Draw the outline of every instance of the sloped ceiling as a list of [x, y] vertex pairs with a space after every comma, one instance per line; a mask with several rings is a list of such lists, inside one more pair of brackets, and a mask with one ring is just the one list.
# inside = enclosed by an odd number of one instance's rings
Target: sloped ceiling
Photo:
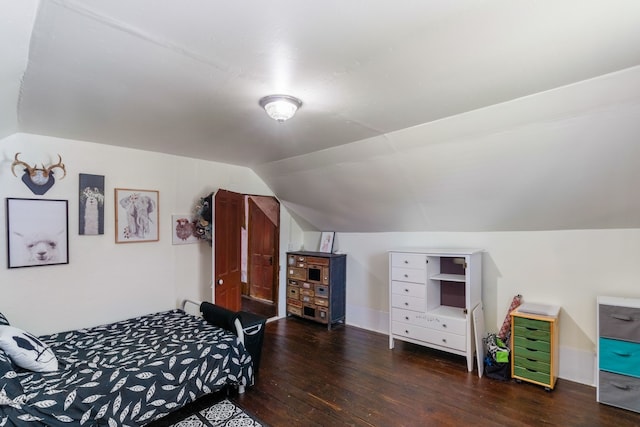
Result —
[[[18, 37], [19, 44], [0, 42], [0, 53], [9, 60], [0, 67], [0, 112], [11, 112], [0, 120], [0, 136], [23, 132], [138, 148], [247, 166], [257, 172], [305, 228], [341, 231], [470, 231], [640, 227], [640, 200], [633, 192], [640, 182], [639, 164], [640, 80], [640, 2], [633, 0], [562, 0], [551, 2], [515, 0], [396, 1], [392, 2], [280, 1], [72, 0], [24, 1], [0, 0], [2, 23], [0, 41]], [[272, 122], [257, 105], [259, 97], [282, 92], [302, 98], [304, 104], [295, 118], [285, 123]]]

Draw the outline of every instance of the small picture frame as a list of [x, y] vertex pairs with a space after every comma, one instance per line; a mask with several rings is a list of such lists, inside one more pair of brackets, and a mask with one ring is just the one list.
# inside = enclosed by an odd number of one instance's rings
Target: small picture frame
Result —
[[61, 200], [6, 198], [7, 253], [7, 260], [8, 268], [30, 267], [63, 264], [69, 264], [68, 209], [68, 200]]
[[320, 243], [319, 252], [328, 253], [332, 253], [333, 249], [333, 245], [335, 232], [322, 232], [321, 235]]
[[154, 190], [141, 190], [135, 189], [115, 188], [115, 243], [122, 243], [151, 242], [159, 240], [159, 192]]
[[172, 239], [172, 245], [181, 245], [201, 242], [197, 235], [196, 226], [196, 219], [194, 215], [187, 214], [179, 215], [171, 215]]

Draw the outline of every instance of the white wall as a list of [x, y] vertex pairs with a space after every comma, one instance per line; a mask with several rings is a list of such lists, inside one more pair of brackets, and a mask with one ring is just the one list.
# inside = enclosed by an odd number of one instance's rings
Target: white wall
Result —
[[[521, 294], [525, 301], [560, 305], [560, 377], [591, 385], [595, 384], [594, 376], [596, 340], [596, 296], [601, 295], [640, 297], [640, 287], [637, 270], [640, 257], [640, 229], [454, 233], [448, 232], [390, 233], [336, 233], [334, 249], [347, 254], [347, 323], [388, 334], [388, 250], [406, 247], [468, 247], [484, 249], [483, 260], [483, 299], [487, 331], [497, 332], [507, 314], [509, 305], [514, 295]], [[305, 233], [304, 245], [307, 250], [317, 250], [320, 233]]]
[[39, 3], [39, 0], [25, 0], [17, 2], [10, 0], [0, 0], [0, 29], [1, 33], [0, 40], [0, 56], [2, 60], [2, 67], [0, 67], [0, 114], [0, 139], [17, 131], [18, 127], [18, 117], [17, 112], [23, 76], [27, 66], [32, 30]]
[[[253, 194], [274, 195], [250, 169], [231, 165], [117, 147], [29, 134], [14, 134], [0, 141], [0, 197], [3, 205], [0, 209], [0, 224], [6, 224], [4, 199], [8, 197], [27, 198], [64, 199], [69, 201], [69, 264], [11, 269], [6, 268], [6, 232], [0, 232], [0, 311], [15, 325], [38, 335], [104, 323], [161, 310], [177, 307], [184, 298], [211, 300], [211, 250], [207, 243], [188, 245], [171, 245], [170, 214], [190, 213], [197, 199], [219, 188]], [[160, 242], [114, 244], [114, 188], [159, 190]], [[78, 231], [78, 173], [105, 175], [105, 234], [100, 236], [79, 236]], [[61, 155], [67, 170], [67, 178], [61, 179], [43, 196], [36, 196], [17, 178], [12, 175], [10, 166], [16, 152], [21, 152], [20, 158], [31, 164], [57, 162], [57, 152]], [[286, 226], [281, 237], [287, 241], [291, 227]], [[289, 225], [290, 217], [284, 212], [281, 220]], [[21, 167], [15, 171], [21, 177]]]

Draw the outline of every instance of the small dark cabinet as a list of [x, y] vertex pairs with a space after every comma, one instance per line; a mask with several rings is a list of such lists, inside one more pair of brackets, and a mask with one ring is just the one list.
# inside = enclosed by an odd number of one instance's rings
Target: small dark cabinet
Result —
[[287, 315], [293, 315], [325, 324], [330, 331], [333, 324], [340, 322], [345, 323], [346, 305], [346, 254], [333, 254], [318, 252], [299, 251], [287, 253]]

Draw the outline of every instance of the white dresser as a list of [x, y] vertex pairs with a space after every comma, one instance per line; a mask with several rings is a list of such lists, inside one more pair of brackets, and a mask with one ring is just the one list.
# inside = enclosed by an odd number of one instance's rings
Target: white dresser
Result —
[[640, 412], [640, 299], [600, 296], [597, 300], [598, 309], [597, 316], [598, 337], [597, 348], [598, 369], [597, 386], [597, 401], [633, 411]]
[[396, 339], [456, 354], [466, 356], [468, 370], [472, 372], [474, 364], [475, 341], [472, 328], [471, 315], [473, 310], [481, 301], [481, 287], [482, 249], [417, 249], [413, 248], [393, 250], [389, 252], [390, 309], [390, 323], [389, 346], [392, 350]]

